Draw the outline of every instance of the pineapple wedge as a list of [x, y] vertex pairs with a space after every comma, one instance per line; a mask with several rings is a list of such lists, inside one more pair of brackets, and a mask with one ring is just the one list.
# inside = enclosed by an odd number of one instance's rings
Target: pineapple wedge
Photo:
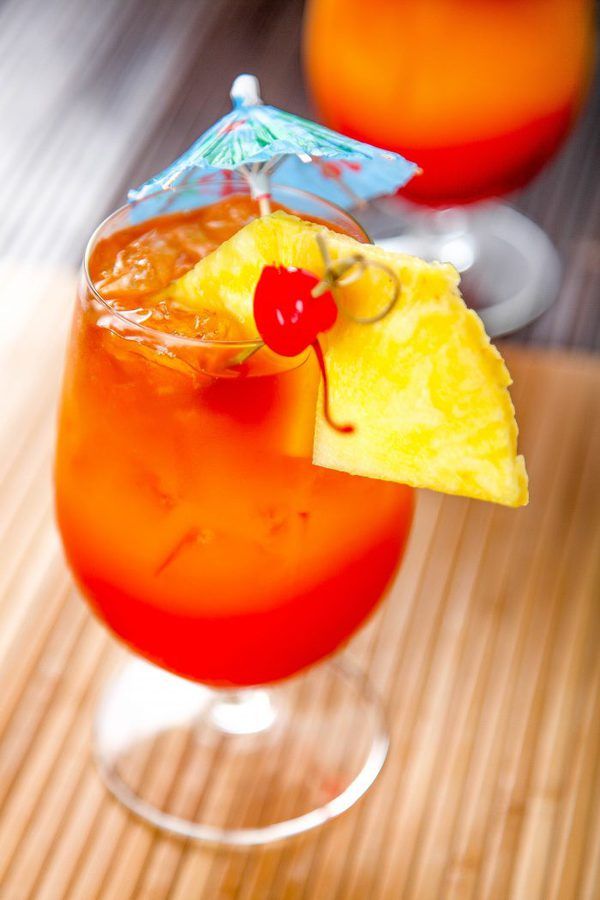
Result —
[[[508, 389], [511, 379], [502, 358], [490, 342], [477, 315], [466, 308], [458, 289], [459, 276], [450, 265], [431, 263], [405, 255], [388, 252], [280, 211], [251, 222], [166, 289], [172, 301], [186, 307], [220, 310], [236, 317], [249, 337], [257, 335], [252, 313], [254, 288], [265, 264], [301, 267], [321, 276], [325, 268], [314, 234], [324, 233], [332, 261], [358, 252], [393, 269], [401, 283], [401, 295], [391, 314], [371, 325], [358, 324], [342, 314], [327, 338], [327, 362], [331, 407], [338, 421], [351, 422], [357, 427], [352, 436], [337, 433], [317, 414], [313, 460], [315, 464], [363, 476], [384, 479], [514, 506], [526, 505], [528, 498], [527, 476], [523, 457], [517, 455], [517, 426]], [[386, 305], [392, 291], [392, 278], [380, 269], [368, 268], [355, 283], [335, 289], [340, 305], [358, 315], [370, 315]]]

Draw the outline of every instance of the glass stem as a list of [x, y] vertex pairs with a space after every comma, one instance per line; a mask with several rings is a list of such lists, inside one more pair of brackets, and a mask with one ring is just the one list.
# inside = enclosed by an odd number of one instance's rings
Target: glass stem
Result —
[[215, 690], [210, 712], [210, 717], [214, 725], [220, 730], [229, 734], [250, 734], [262, 732], [270, 728], [277, 716], [272, 700], [272, 691], [265, 689], [246, 688], [240, 689]]
[[443, 209], [419, 209], [414, 212], [414, 231], [415, 239], [422, 242], [423, 246], [428, 246], [428, 254], [429, 258], [451, 263], [461, 273], [466, 272], [473, 264], [478, 254], [477, 239], [472, 228], [471, 213], [461, 206]]

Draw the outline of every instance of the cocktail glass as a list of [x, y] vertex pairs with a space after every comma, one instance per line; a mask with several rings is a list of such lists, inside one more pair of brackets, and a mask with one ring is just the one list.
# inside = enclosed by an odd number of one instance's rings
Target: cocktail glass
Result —
[[382, 202], [366, 222], [377, 242], [388, 248], [453, 263], [462, 274], [462, 293], [480, 315], [492, 336], [511, 331], [534, 319], [555, 300], [561, 280], [557, 253], [542, 229], [516, 210], [492, 200], [525, 185], [557, 151], [577, 118], [589, 81], [593, 54], [592, 5], [590, 0], [380, 0], [365, 5], [361, 0], [309, 0], [305, 24], [305, 64], [308, 83], [320, 115], [327, 125], [362, 140], [399, 152], [420, 165], [424, 171], [403, 189], [400, 197]]
[[[222, 324], [203, 312], [180, 321], [181, 311], [150, 303], [143, 286], [161, 287], [194, 240], [197, 254], [205, 253], [256, 214], [244, 183], [230, 177], [175, 191], [158, 199], [171, 217], [143, 223], [143, 206], [124, 206], [102, 223], [89, 241], [78, 294], [64, 380], [55, 469], [57, 515], [65, 552], [79, 590], [102, 622], [137, 655], [116, 676], [100, 704], [95, 725], [95, 755], [107, 786], [124, 804], [151, 823], [184, 836], [237, 846], [263, 843], [301, 833], [346, 810], [364, 794], [384, 764], [388, 741], [381, 704], [365, 675], [346, 661], [322, 662], [345, 643], [379, 603], [399, 564], [412, 518], [413, 492], [404, 486], [356, 477], [312, 465], [310, 453], [320, 374], [311, 354], [287, 361], [232, 333], [213, 339]], [[366, 241], [367, 235], [347, 213], [302, 191], [277, 186], [273, 201]], [[110, 301], [99, 287], [98, 275], [128, 228], [129, 248], [122, 251]], [[188, 228], [200, 216], [201, 231]], [[189, 333], [190, 320], [200, 336]]]

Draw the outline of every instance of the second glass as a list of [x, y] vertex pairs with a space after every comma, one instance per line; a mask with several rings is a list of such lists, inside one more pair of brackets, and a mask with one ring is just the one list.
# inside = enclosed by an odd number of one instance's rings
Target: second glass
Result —
[[586, 0], [376, 0], [367, 7], [359, 0], [309, 0], [305, 25], [305, 61], [309, 87], [325, 124], [357, 138], [401, 153], [421, 166], [424, 172], [402, 189], [401, 198], [383, 203], [372, 218], [371, 231], [382, 246], [453, 263], [463, 275], [463, 295], [478, 311], [492, 336], [516, 329], [540, 314], [556, 296], [561, 278], [557, 254], [546, 236], [535, 224], [512, 208], [489, 201], [526, 184], [558, 149], [577, 117], [589, 82], [592, 57], [592, 4]]

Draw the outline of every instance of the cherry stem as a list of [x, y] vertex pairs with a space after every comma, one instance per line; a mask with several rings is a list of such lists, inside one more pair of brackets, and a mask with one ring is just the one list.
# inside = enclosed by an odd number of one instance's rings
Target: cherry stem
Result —
[[350, 424], [340, 425], [333, 420], [330, 412], [328, 380], [323, 352], [321, 345], [317, 337], [312, 344], [318, 363], [321, 372], [323, 383], [323, 409], [324, 417], [328, 425], [340, 433], [348, 434], [354, 432], [355, 428]]
[[392, 295], [386, 306], [374, 315], [370, 316], [359, 316], [342, 307], [338, 301], [338, 306], [345, 315], [357, 324], [375, 324], [388, 315], [396, 305], [401, 292], [401, 284], [397, 275], [391, 267], [380, 261], [367, 259], [359, 252], [332, 262], [326, 240], [323, 235], [318, 233], [316, 239], [325, 267], [324, 277], [311, 291], [312, 296], [316, 298], [328, 291], [332, 291], [336, 288], [348, 285], [360, 278], [368, 268], [375, 268], [380, 270], [390, 277], [393, 287]]

